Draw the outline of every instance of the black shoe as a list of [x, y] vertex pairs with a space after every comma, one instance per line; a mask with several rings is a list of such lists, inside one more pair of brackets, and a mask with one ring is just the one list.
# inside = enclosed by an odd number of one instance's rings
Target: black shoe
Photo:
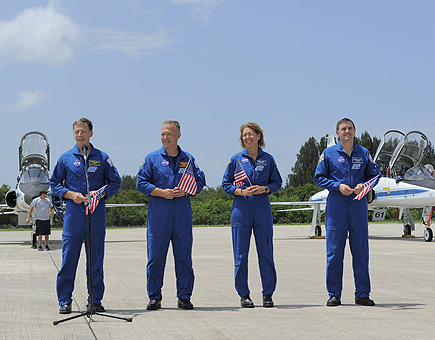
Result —
[[178, 299], [177, 307], [179, 308], [186, 309], [194, 309], [194, 307], [190, 300], [191, 299]]
[[147, 306], [146, 310], [156, 310], [161, 308], [161, 300], [159, 299], [151, 299]]
[[105, 310], [104, 306], [101, 303], [97, 304], [99, 303], [94, 303], [94, 307], [96, 312], [105, 312]]
[[241, 306], [244, 308], [253, 308], [255, 307], [253, 302], [249, 296], [250, 295], [246, 295], [246, 296], [241, 298], [240, 303], [241, 301]]
[[365, 298], [355, 298], [355, 304], [367, 306], [374, 306], [375, 304], [375, 302], [367, 297]]
[[47, 251], [50, 250], [49, 246], [47, 245], [45, 245], [45, 248]]
[[38, 251], [43, 251], [43, 249], [41, 245], [38, 247]]
[[71, 304], [65, 304], [61, 306], [60, 305], [59, 314], [70, 314], [72, 310], [71, 308]]
[[[100, 303], [95, 303], [93, 304], [94, 310], [94, 312], [105, 312], [105, 310], [104, 306]], [[89, 312], [90, 305], [88, 303], [87, 307]]]
[[331, 296], [328, 300], [326, 304], [326, 306], [337, 306], [341, 305], [341, 299], [339, 297]]
[[274, 303], [272, 299], [271, 295], [264, 295], [263, 298], [263, 307], [274, 307]]

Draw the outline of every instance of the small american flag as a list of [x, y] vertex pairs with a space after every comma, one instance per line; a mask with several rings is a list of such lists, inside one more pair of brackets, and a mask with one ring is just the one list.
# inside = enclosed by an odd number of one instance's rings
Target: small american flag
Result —
[[238, 160], [235, 170], [234, 176], [236, 187], [239, 188], [243, 185], [243, 181], [247, 179], [248, 179], [247, 175], [242, 166], [239, 159]]
[[353, 199], [361, 200], [373, 187], [377, 184], [378, 178], [380, 176], [376, 176], [364, 183], [363, 184], [363, 190]]
[[105, 189], [107, 186], [107, 184], [91, 194], [91, 204], [90, 208], [89, 205], [85, 210], [87, 216], [88, 213], [89, 208], [91, 212], [91, 215], [95, 210], [98, 204], [104, 193]]
[[189, 161], [185, 170], [180, 180], [178, 187], [181, 190], [191, 195], [196, 195], [197, 191], [197, 187], [196, 182], [193, 171], [193, 166], [190, 158]]

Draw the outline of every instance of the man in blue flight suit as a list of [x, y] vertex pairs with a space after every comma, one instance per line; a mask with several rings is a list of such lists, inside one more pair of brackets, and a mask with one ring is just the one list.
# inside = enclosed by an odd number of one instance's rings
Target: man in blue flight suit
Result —
[[192, 263], [192, 246], [193, 240], [191, 203], [188, 195], [177, 187], [190, 159], [194, 165], [193, 171], [198, 193], [205, 187], [205, 176], [196, 163], [192, 155], [182, 150], [178, 145], [178, 141], [181, 135], [180, 124], [176, 121], [163, 121], [161, 132], [162, 147], [146, 156], [143, 164], [139, 170], [137, 177], [137, 189], [150, 197], [147, 218], [147, 290], [150, 301], [147, 306], [147, 310], [155, 310], [161, 308], [163, 279], [169, 243], [172, 242], [177, 282], [177, 307], [184, 309], [194, 309], [193, 305], [190, 300], [192, 294], [194, 282], [194, 275]]
[[329, 190], [327, 201], [325, 217], [327, 253], [326, 284], [329, 295], [327, 306], [337, 306], [341, 304], [342, 283], [344, 251], [348, 234], [349, 236], [349, 243], [353, 259], [353, 266], [355, 286], [355, 304], [370, 306], [376, 305], [369, 297], [370, 293], [369, 260], [368, 225], [367, 200], [365, 196], [360, 200], [353, 200], [363, 189], [363, 183], [374, 177], [379, 176], [380, 172], [377, 166], [373, 161], [367, 149], [356, 144], [354, 140], [356, 130], [353, 122], [347, 118], [343, 118], [336, 124], [336, 132], [340, 141], [335, 145], [325, 149], [319, 160], [314, 177], [314, 183], [320, 187]]
[[[107, 154], [93, 147], [89, 140], [93, 135], [93, 126], [91, 121], [85, 118], [80, 118], [73, 123], [73, 133], [76, 143], [74, 147], [60, 156], [51, 178], [51, 186], [53, 194], [66, 200], [66, 206], [63, 226], [62, 243], [62, 265], [57, 277], [57, 294], [60, 307], [59, 314], [71, 314], [72, 295], [78, 262], [84, 239], [86, 243], [86, 254], [88, 250], [88, 220], [85, 210], [84, 202], [88, 202], [83, 147], [87, 147], [88, 172], [90, 189], [91, 194], [107, 184], [103, 196], [92, 215], [91, 224], [92, 236], [92, 263], [93, 299], [95, 311], [104, 313], [104, 308], [101, 303], [104, 292], [103, 270], [104, 248], [106, 225], [106, 214], [105, 199], [119, 191], [121, 179], [116, 168]], [[86, 272], [89, 292], [88, 268]]]

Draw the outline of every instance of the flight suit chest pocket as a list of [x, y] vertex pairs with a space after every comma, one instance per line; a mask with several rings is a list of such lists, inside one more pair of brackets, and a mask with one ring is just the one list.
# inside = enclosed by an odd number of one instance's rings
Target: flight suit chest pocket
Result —
[[268, 161], [265, 159], [257, 159], [254, 163], [253, 167], [253, 172], [255, 181], [260, 185], [264, 185], [268, 183], [269, 176], [268, 165]]
[[97, 160], [89, 159], [88, 166], [87, 170], [90, 176], [96, 173], [98, 173], [102, 165], [100, 160]]
[[262, 174], [266, 168], [267, 166], [267, 160], [263, 159], [257, 159], [254, 163], [254, 171], [258, 174]]
[[344, 178], [342, 177], [347, 177], [349, 166], [349, 160], [347, 157], [343, 156], [338, 156], [338, 158], [334, 160], [332, 158], [329, 164], [330, 173], [334, 178], [339, 179]]
[[363, 157], [353, 156], [351, 158], [351, 169], [352, 173], [356, 173], [358, 172], [365, 167]]
[[165, 159], [163, 159], [158, 163], [153, 164], [153, 178], [154, 176], [153, 182], [155, 183], [159, 183], [159, 182], [163, 183], [167, 183], [173, 176], [173, 172], [171, 168], [170, 161]]
[[76, 175], [78, 177], [82, 177], [84, 173], [85, 170], [84, 165], [84, 161], [80, 159], [77, 159], [72, 162], [72, 163], [67, 165], [67, 166], [72, 174]]

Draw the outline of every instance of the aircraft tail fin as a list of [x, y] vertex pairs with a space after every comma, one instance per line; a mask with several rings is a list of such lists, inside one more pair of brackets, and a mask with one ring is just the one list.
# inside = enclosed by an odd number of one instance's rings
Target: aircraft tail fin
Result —
[[328, 136], [327, 139], [327, 147], [331, 147], [330, 146], [336, 145], [336, 141], [335, 136]]

